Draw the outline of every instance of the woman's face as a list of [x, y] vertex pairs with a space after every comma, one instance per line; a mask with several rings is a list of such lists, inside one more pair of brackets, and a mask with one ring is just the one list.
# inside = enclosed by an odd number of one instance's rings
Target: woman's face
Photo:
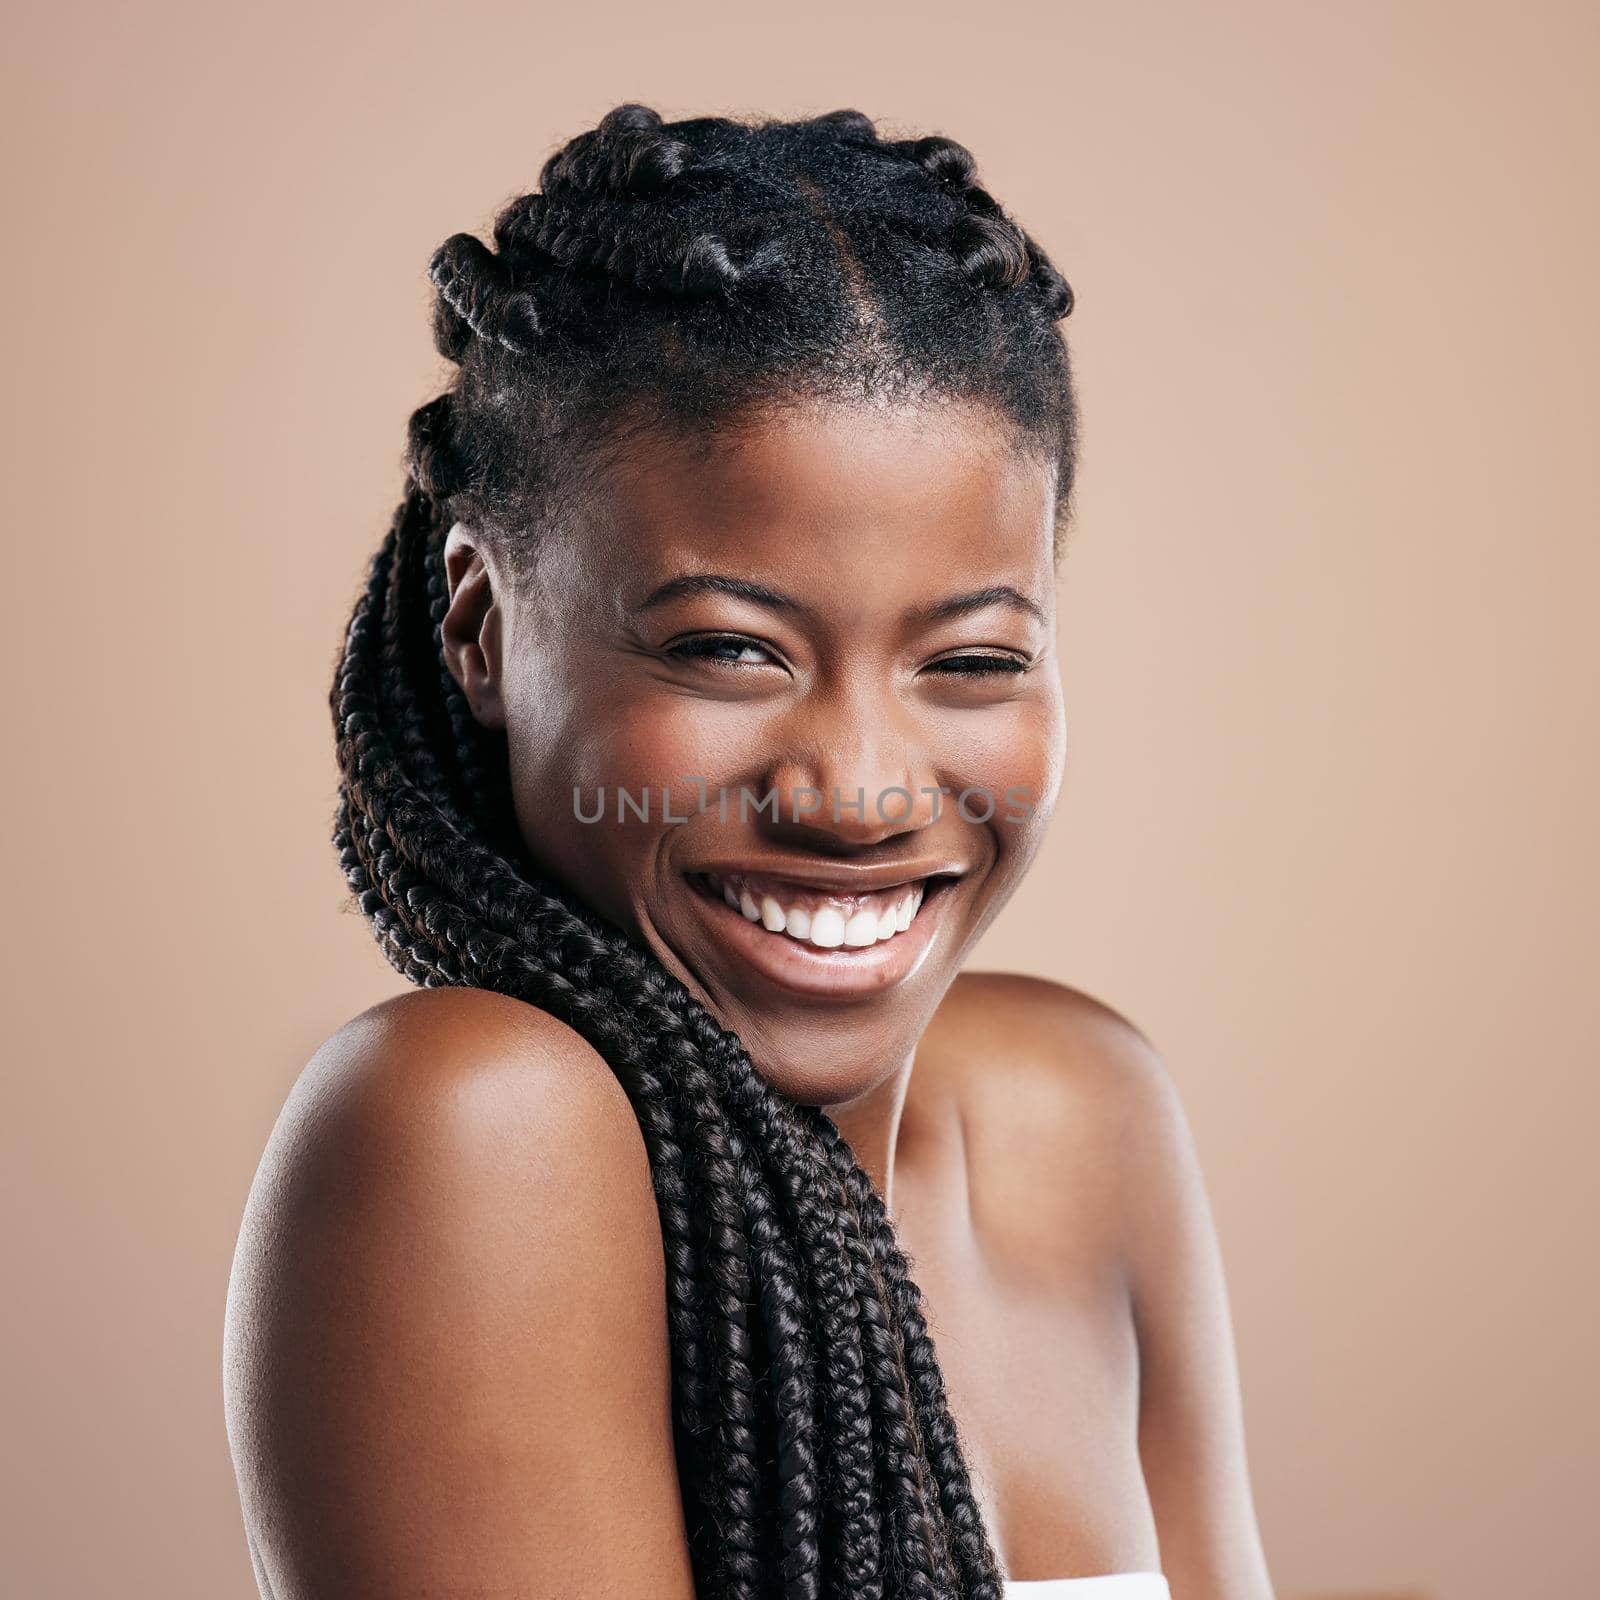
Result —
[[868, 1092], [906, 1062], [973, 942], [1009, 896], [1037, 849], [1060, 783], [1065, 730], [1054, 650], [1054, 467], [1017, 449], [1005, 426], [974, 406], [882, 408], [831, 405], [775, 412], [719, 441], [640, 444], [519, 574], [473, 563], [470, 530], [453, 531], [447, 554], [454, 596], [446, 650], [481, 722], [506, 729], [517, 818], [536, 863], [646, 945], [747, 1047], [772, 1085], [799, 1102], [833, 1106]]

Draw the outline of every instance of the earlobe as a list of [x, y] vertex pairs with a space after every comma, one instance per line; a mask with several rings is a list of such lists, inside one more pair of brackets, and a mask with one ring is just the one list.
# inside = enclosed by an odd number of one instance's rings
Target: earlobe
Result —
[[450, 604], [441, 623], [441, 648], [447, 668], [465, 696], [475, 721], [487, 729], [505, 729], [505, 714], [501, 693], [502, 619], [493, 570], [480, 543], [465, 524], [458, 522], [447, 533], [444, 549], [444, 561]]

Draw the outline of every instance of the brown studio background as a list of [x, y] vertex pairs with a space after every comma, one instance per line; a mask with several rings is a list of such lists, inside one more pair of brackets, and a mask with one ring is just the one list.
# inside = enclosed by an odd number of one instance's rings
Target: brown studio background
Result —
[[20, 5], [6, 67], [9, 575], [7, 1045], [3, 1565], [14, 1593], [128, 1600], [253, 1593], [221, 1418], [220, 1341], [227, 1268], [248, 1183], [280, 1101], [312, 1048], [341, 1021], [401, 985], [342, 898], [330, 844], [335, 769], [324, 697], [347, 610], [399, 492], [404, 418], [443, 375], [427, 337], [428, 254], [532, 182], [548, 150], [626, 98], [675, 114], [860, 108], [897, 127], [954, 134], [1079, 291], [1070, 333], [1088, 422], [1079, 512], [1063, 574], [1069, 777], [1048, 852], [981, 959], [1070, 981], [1122, 1008], [1156, 1040], [1182, 1089], [1209, 1177], [1235, 1311], [1255, 1492], [1282, 1593], [1412, 1593], [1455, 1600], [1587, 1592], [1600, 1559], [1591, 1503], [1600, 1465], [1593, 1232], [1597, 1114], [1596, 603], [1596, 13], [1582, 4], [1169, 4], [752, 8], [349, 5], [326, 12], [299, 1], [277, 7]]

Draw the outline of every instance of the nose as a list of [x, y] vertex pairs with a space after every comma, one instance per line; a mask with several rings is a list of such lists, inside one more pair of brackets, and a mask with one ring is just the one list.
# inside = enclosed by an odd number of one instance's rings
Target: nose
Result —
[[766, 825], [789, 840], [836, 853], [864, 849], [923, 830], [938, 816], [939, 790], [932, 754], [900, 707], [887, 708], [853, 699], [829, 711], [817, 709], [782, 731], [781, 748], [766, 772], [766, 792], [775, 798], [775, 815]]

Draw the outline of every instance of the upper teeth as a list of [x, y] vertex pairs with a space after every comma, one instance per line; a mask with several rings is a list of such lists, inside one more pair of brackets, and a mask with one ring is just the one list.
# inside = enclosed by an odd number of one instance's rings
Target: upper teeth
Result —
[[924, 885], [920, 882], [881, 904], [879, 910], [866, 905], [849, 912], [828, 904], [811, 911], [801, 904], [786, 906], [770, 893], [758, 899], [746, 888], [735, 889], [732, 885], [708, 874], [709, 882], [720, 891], [727, 904], [772, 933], [781, 933], [819, 948], [864, 947], [885, 941], [908, 929], [924, 898]]

